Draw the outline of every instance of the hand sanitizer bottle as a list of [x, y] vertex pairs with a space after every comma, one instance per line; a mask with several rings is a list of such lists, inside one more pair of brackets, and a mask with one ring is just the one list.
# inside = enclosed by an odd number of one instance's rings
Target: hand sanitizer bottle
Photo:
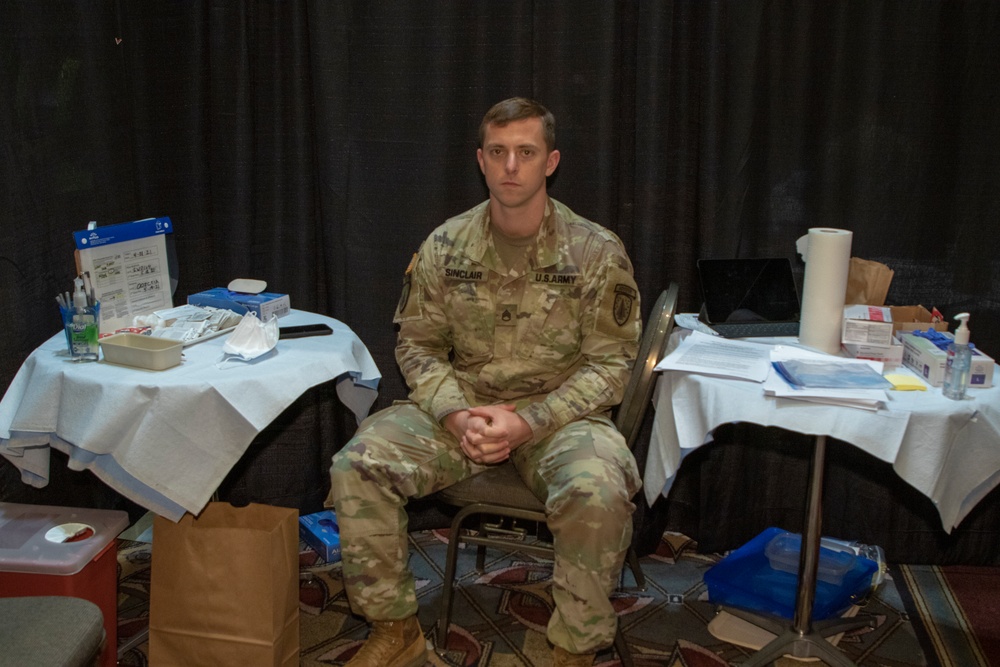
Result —
[[73, 299], [73, 314], [66, 324], [71, 345], [71, 355], [74, 361], [96, 361], [99, 356], [99, 326], [97, 320], [95, 308], [90, 305], [84, 287], [84, 280], [78, 277], [75, 281], [76, 289]]
[[961, 322], [955, 333], [954, 339], [947, 349], [947, 359], [942, 394], [948, 398], [955, 400], [963, 400], [970, 377], [972, 352], [969, 345], [970, 331], [967, 325], [970, 315], [966, 313], [960, 313], [953, 318]]

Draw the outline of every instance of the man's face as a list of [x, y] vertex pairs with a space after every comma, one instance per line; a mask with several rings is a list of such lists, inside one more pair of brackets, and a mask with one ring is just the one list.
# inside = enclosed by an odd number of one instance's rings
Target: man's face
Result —
[[492, 197], [496, 201], [507, 208], [517, 208], [545, 195], [546, 178], [553, 173], [559, 162], [559, 151], [548, 152], [544, 139], [541, 119], [536, 117], [511, 122], [503, 126], [487, 125], [483, 147], [477, 151], [477, 158]]

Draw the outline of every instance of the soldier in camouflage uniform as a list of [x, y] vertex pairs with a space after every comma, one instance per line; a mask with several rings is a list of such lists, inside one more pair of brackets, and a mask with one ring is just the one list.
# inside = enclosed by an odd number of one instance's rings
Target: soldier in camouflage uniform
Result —
[[416, 619], [417, 605], [413, 576], [408, 568], [406, 499], [431, 494], [510, 458], [525, 482], [546, 505], [548, 527], [554, 536], [553, 613], [548, 629], [556, 665], [590, 665], [597, 650], [613, 642], [617, 620], [609, 599], [631, 538], [633, 503], [640, 484], [635, 461], [608, 415], [621, 398], [641, 333], [638, 294], [629, 260], [618, 237], [547, 196], [546, 181], [558, 164], [552, 115], [536, 102], [517, 97], [495, 105], [483, 120], [477, 157], [490, 191], [489, 200], [439, 226], [423, 244], [408, 269], [394, 320], [400, 325], [396, 357], [411, 390], [410, 401], [383, 410], [364, 421], [352, 441], [332, 459], [332, 492], [341, 532], [344, 583], [353, 608], [374, 624], [368, 639], [349, 667], [416, 667], [426, 660], [425, 642]]

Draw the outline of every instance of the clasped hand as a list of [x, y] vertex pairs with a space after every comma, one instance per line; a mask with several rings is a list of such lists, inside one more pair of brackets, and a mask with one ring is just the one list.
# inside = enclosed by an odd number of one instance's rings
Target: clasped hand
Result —
[[473, 462], [481, 464], [493, 464], [502, 462], [508, 459], [512, 450], [527, 441], [531, 435], [531, 429], [525, 420], [516, 413], [514, 405], [493, 405], [476, 407], [450, 414], [445, 419], [445, 425], [457, 438], [464, 453]]

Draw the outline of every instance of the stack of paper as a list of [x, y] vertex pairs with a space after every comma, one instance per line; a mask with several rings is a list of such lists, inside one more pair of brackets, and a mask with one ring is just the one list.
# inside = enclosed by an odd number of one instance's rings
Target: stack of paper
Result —
[[770, 345], [738, 340], [728, 339], [693, 331], [671, 352], [660, 361], [655, 370], [676, 370], [695, 373], [763, 382], [771, 371], [769, 353]]
[[765, 394], [779, 397], [874, 410], [889, 399], [884, 391], [892, 385], [882, 377], [883, 364], [877, 361], [842, 358], [788, 346], [779, 345], [771, 349], [770, 357], [774, 370], [764, 382]]
[[762, 383], [765, 395], [820, 403], [874, 410], [889, 399], [885, 391], [893, 385], [882, 377], [883, 364], [877, 361], [846, 358], [821, 353], [789, 345], [776, 345], [722, 338], [692, 331], [676, 348], [662, 359], [655, 369], [659, 371], [670, 370], [751, 381]]

